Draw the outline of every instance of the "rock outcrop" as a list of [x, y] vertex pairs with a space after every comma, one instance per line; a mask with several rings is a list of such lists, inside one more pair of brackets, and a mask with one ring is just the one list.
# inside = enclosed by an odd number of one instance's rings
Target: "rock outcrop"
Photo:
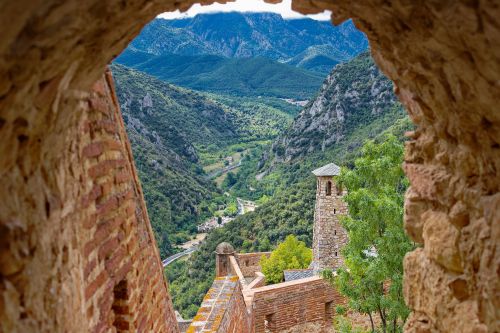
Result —
[[[408, 255], [405, 262], [405, 297], [413, 312], [406, 325], [406, 332], [500, 332], [499, 262], [500, 218], [500, 114], [497, 109], [500, 102], [500, 6], [498, 1], [438, 1], [372, 0], [362, 1], [293, 0], [293, 8], [304, 13], [316, 13], [325, 9], [332, 10], [335, 24], [352, 17], [357, 27], [367, 34], [374, 59], [381, 69], [395, 84], [397, 94], [417, 127], [407, 144], [405, 169], [411, 183], [406, 202], [406, 228], [415, 241], [422, 243], [424, 247]], [[0, 41], [0, 177], [2, 184], [0, 210], [1, 245], [0, 260], [0, 320], [3, 330], [12, 332], [43, 331], [90, 331], [96, 321], [88, 321], [86, 316], [101, 316], [95, 307], [85, 308], [82, 291], [84, 267], [75, 260], [82, 245], [76, 225], [85, 221], [78, 204], [92, 183], [80, 173], [86, 162], [77, 158], [81, 147], [78, 123], [90, 101], [85, 99], [93, 83], [101, 77], [107, 64], [136, 36], [142, 27], [160, 12], [190, 7], [197, 0], [175, 1], [170, 0], [48, 1], [19, 0], [0, 4], [0, 18], [3, 23]], [[165, 317], [174, 318], [172, 309], [145, 303], [139, 310], [142, 315], [151, 311], [166, 311]], [[141, 284], [150, 277], [138, 271], [132, 283]], [[165, 286], [151, 291], [152, 300], [164, 296]], [[455, 239], [442, 241], [442, 232]], [[102, 103], [94, 101], [93, 108], [100, 110]], [[109, 176], [108, 166], [98, 170]], [[103, 314], [108, 327], [114, 322]], [[150, 271], [160, 272], [161, 268], [156, 264]], [[177, 331], [172, 325], [162, 331]], [[115, 210], [114, 204], [101, 208]], [[75, 97], [77, 102], [68, 102], [69, 97]]]
[[397, 104], [392, 84], [378, 69], [367, 51], [346, 63], [337, 65], [327, 77], [316, 97], [308, 103], [295, 119], [289, 129], [273, 143], [271, 153], [272, 163], [288, 162], [298, 159], [314, 152], [324, 151], [338, 143], [362, 127], [389, 113], [393, 115], [394, 120], [402, 116], [401, 106]]

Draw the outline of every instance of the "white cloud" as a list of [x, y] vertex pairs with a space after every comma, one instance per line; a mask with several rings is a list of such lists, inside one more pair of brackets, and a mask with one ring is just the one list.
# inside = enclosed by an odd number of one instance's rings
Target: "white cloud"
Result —
[[326, 11], [322, 13], [313, 15], [304, 15], [294, 11], [291, 8], [291, 0], [285, 0], [278, 4], [272, 4], [266, 3], [262, 0], [237, 0], [234, 2], [230, 2], [223, 4], [216, 3], [208, 6], [202, 6], [198, 4], [193, 5], [188, 11], [181, 13], [178, 10], [174, 12], [167, 12], [159, 15], [159, 17], [169, 19], [174, 19], [194, 16], [201, 13], [228, 12], [236, 11], [239, 12], [272, 12], [280, 14], [284, 18], [288, 19], [295, 18], [300, 18], [307, 17], [318, 20], [330, 20], [330, 12]]

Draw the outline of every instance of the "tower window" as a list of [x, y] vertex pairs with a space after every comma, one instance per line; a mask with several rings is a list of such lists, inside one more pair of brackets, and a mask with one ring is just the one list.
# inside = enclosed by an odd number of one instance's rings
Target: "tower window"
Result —
[[337, 231], [335, 229], [334, 231], [334, 235], [337, 235]]
[[330, 181], [328, 181], [326, 185], [326, 195], [329, 196], [332, 194], [332, 182]]
[[335, 252], [335, 257], [337, 257], [337, 252]]
[[336, 214], [336, 209], [334, 207], [334, 214]]

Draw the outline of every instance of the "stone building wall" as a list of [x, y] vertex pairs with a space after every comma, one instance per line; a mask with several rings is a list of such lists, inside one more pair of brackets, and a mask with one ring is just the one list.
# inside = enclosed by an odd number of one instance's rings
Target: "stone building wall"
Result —
[[[159, 255], [146, 212], [129, 145], [114, 91], [111, 75], [108, 73], [93, 86], [92, 92], [70, 91], [62, 93], [59, 100], [51, 107], [57, 120], [53, 123], [48, 121], [46, 131], [51, 134], [44, 139], [42, 151], [36, 154], [28, 146], [24, 147], [27, 158], [10, 177], [3, 177], [2, 200], [0, 212], [1, 227], [0, 277], [0, 332], [106, 332], [113, 329], [119, 332], [134, 331], [178, 332], [166, 283], [163, 277]], [[19, 117], [19, 124], [28, 126], [23, 117]], [[61, 115], [57, 109], [71, 110]]]
[[[341, 250], [347, 242], [347, 232], [341, 225], [339, 219], [341, 216], [347, 214], [347, 205], [341, 198], [345, 193], [343, 189], [337, 188], [334, 177], [328, 176], [317, 177], [317, 182], [316, 199], [314, 217], [313, 240], [313, 259], [312, 268], [317, 269], [331, 268], [335, 269], [343, 265], [343, 260], [341, 254]], [[328, 181], [331, 183], [331, 191], [328, 196], [327, 192]]]

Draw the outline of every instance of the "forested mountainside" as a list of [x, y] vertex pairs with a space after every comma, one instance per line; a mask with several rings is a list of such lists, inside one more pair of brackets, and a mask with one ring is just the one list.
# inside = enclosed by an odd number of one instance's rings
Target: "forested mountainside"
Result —
[[143, 71], [160, 79], [180, 86], [202, 91], [242, 96], [271, 96], [283, 98], [289, 98], [305, 100], [313, 96], [324, 79], [324, 75], [308, 71], [262, 57], [248, 58], [227, 58], [215, 55], [198, 55], [192, 56], [169, 54], [155, 55], [127, 49], [117, 58], [115, 62]]
[[[278, 138], [269, 149], [259, 156], [255, 155], [245, 160], [232, 185], [225, 189], [234, 195], [260, 200], [263, 204], [255, 211], [238, 217], [223, 228], [212, 231], [201, 248], [188, 261], [176, 263], [167, 270], [171, 284], [171, 288], [175, 307], [188, 317], [194, 314], [213, 276], [214, 259], [213, 252], [217, 244], [222, 241], [230, 241], [238, 251], [264, 251], [272, 249], [289, 234], [293, 234], [311, 246], [315, 191], [315, 177], [310, 173], [313, 169], [332, 162], [344, 166], [350, 166], [358, 154], [363, 143], [368, 139], [376, 139], [389, 132], [402, 139], [404, 132], [411, 129], [411, 123], [394, 96], [390, 82], [382, 76], [374, 66], [369, 54], [365, 53], [343, 65], [338, 65], [326, 80], [316, 98], [302, 110], [282, 137]], [[284, 154], [276, 156], [276, 149], [285, 142], [307, 143], [303, 151], [301, 145], [297, 145], [301, 153], [292, 155], [286, 159]], [[337, 104], [343, 107], [342, 121], [337, 112]], [[328, 144], [322, 144], [333, 134], [337, 140], [328, 140]], [[307, 144], [312, 140], [317, 143], [312, 145]]]
[[213, 215], [214, 206], [224, 202], [225, 198], [212, 182], [208, 180], [202, 168], [202, 160], [207, 159], [232, 145], [244, 146], [245, 143], [272, 139], [290, 123], [295, 108], [280, 100], [265, 100], [271, 104], [276, 104], [276, 108], [260, 102], [255, 102], [242, 98], [235, 98], [212, 95], [205, 95], [171, 85], [141, 72], [119, 65], [111, 66], [116, 85], [117, 93], [144, 191], [152, 224], [157, 236], [162, 256], [170, 254], [173, 250], [171, 244], [185, 241], [188, 234], [196, 231], [196, 225], [203, 219]]
[[273, 143], [271, 158], [276, 162], [287, 162], [317, 151], [325, 151], [328, 147], [336, 145], [358, 129], [380, 118], [393, 113], [403, 115], [393, 92], [393, 84], [377, 68], [367, 51], [347, 63], [337, 65], [324, 82], [317, 97], [308, 104], [295, 119], [291, 127]]
[[285, 20], [278, 14], [268, 13], [235, 13], [200, 14], [192, 18], [172, 20], [156, 19], [146, 26], [138, 37], [130, 44], [129, 49], [157, 55], [175, 54], [182, 55], [217, 55], [230, 58], [242, 58], [263, 57], [283, 62], [290, 61], [294, 66], [317, 71], [326, 75], [331, 69], [334, 64], [346, 61], [366, 49], [368, 45], [366, 37], [354, 27], [353, 21], [348, 21], [336, 27], [326, 21], [317, 21], [307, 18], [303, 19]]

